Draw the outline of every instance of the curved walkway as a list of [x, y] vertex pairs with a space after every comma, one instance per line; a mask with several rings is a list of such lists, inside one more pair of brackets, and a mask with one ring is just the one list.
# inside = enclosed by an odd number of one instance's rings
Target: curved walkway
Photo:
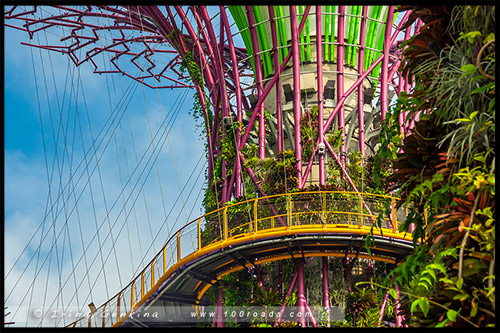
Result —
[[[160, 320], [143, 323], [133, 315], [149, 310], [151, 306], [164, 307], [169, 304], [204, 305], [204, 293], [224, 275], [257, 264], [290, 258], [320, 256], [356, 256], [394, 263], [411, 253], [413, 247], [411, 235], [398, 232], [399, 222], [396, 218], [395, 203], [399, 198], [365, 193], [330, 192], [298, 192], [259, 198], [232, 204], [205, 215], [187, 224], [173, 235], [163, 248], [133, 281], [88, 317], [84, 317], [69, 325], [74, 327], [147, 326], [159, 326], [167, 324], [169, 315]], [[365, 247], [365, 239], [368, 234], [373, 234], [375, 241], [368, 254]], [[377, 218], [381, 211], [389, 212], [390, 218]]]

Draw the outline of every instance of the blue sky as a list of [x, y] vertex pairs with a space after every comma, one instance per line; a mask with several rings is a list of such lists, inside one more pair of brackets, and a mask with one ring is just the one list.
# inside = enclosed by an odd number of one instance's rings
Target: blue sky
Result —
[[[149, 261], [165, 242], [169, 235], [188, 221], [200, 216], [205, 164], [203, 145], [189, 112], [192, 104], [194, 91], [181, 89], [151, 89], [118, 74], [96, 75], [88, 63], [76, 68], [66, 56], [21, 45], [21, 41], [29, 42], [27, 34], [6, 27], [4, 50], [5, 75], [4, 80], [4, 162], [5, 276], [6, 305], [16, 316], [15, 321], [21, 326], [34, 319], [28, 316], [28, 305], [48, 307], [61, 289], [63, 294], [51, 307], [56, 307], [58, 301], [85, 307], [91, 300], [98, 306], [128, 283], [141, 264], [141, 260]], [[130, 96], [124, 93], [129, 86], [136, 92]], [[177, 113], [175, 124], [166, 127]], [[41, 38], [54, 38], [42, 33]], [[93, 299], [84, 299], [90, 292]], [[91, 149], [93, 140], [97, 149]], [[81, 260], [84, 253], [87, 261]]]

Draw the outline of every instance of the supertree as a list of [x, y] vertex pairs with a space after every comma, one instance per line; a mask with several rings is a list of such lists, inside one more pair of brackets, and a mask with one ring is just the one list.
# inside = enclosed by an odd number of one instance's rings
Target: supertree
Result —
[[[43, 45], [36, 43], [27, 45], [68, 55], [76, 66], [90, 62], [96, 74], [119, 73], [152, 88], [193, 88], [196, 93], [192, 114], [200, 120], [206, 142], [208, 187], [203, 201], [207, 215], [188, 224], [178, 231], [139, 276], [108, 302], [92, 311], [93, 316], [73, 324], [101, 326], [138, 325], [129, 315], [145, 311], [152, 305], [184, 304], [203, 305], [202, 297], [210, 286], [218, 284], [224, 274], [287, 257], [296, 260], [296, 270], [289, 292], [297, 287], [299, 313], [310, 313], [304, 290], [304, 265], [306, 256], [322, 256], [324, 307], [328, 309], [328, 256], [344, 257], [346, 278], [358, 258], [372, 258], [361, 246], [385, 206], [390, 214], [378, 222], [378, 237], [372, 251], [376, 259], [394, 263], [411, 252], [411, 236], [398, 234], [398, 220], [404, 219], [404, 213], [395, 210], [395, 197], [367, 193], [364, 179], [367, 162], [380, 146], [382, 124], [391, 112], [389, 105], [398, 95], [411, 90], [411, 80], [398, 70], [402, 60], [401, 43], [420, 30], [421, 22], [413, 23], [410, 11], [397, 13], [394, 6], [340, 6], [92, 6], [77, 7], [55, 6], [48, 11], [40, 6], [29, 8], [14, 6], [5, 11], [6, 26], [26, 31], [31, 38], [41, 31], [62, 29], [63, 33], [57, 44]], [[407, 118], [402, 113], [395, 125], [402, 137], [414, 126], [415, 118]], [[182, 238], [188, 234], [196, 234], [197, 243], [189, 249], [183, 248]], [[218, 300], [214, 324], [222, 325], [222, 293]], [[95, 312], [119, 313], [116, 318], [101, 319]], [[173, 313], [168, 313], [163, 321], [147, 324], [151, 326], [165, 324]], [[155, 57], [166, 54], [171, 56], [166, 64]], [[174, 257], [172, 264], [166, 260], [171, 252]], [[306, 326], [305, 315], [298, 321]], [[361, 165], [361, 174], [354, 166]]]

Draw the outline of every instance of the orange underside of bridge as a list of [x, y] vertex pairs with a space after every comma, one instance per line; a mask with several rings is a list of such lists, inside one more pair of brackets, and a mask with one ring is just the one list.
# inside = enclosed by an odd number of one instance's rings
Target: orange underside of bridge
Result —
[[[373, 236], [379, 236], [396, 243], [400, 241], [412, 242], [411, 234], [395, 232], [390, 229], [373, 229], [368, 226], [362, 226], [341, 224], [327, 225], [305, 225], [275, 228], [271, 230], [263, 230], [250, 234], [242, 234], [209, 245], [189, 255], [170, 268], [158, 281], [141, 299], [129, 313], [133, 313], [143, 307], [148, 308], [156, 301], [152, 297], [154, 292], [161, 288], [165, 288], [164, 283], [183, 267], [188, 266], [201, 258], [210, 258], [210, 256], [220, 256], [223, 250], [243, 244], [250, 244], [256, 248], [261, 242], [272, 239], [277, 240], [272, 246], [264, 250], [252, 252], [252, 255], [258, 257], [255, 261], [242, 264], [229, 257], [223, 262], [214, 267], [213, 271], [217, 272], [215, 278], [209, 283], [198, 280], [191, 292], [199, 301], [212, 285], [216, 284], [221, 277], [244, 268], [263, 263], [301, 257], [320, 257], [324, 256], [341, 257], [356, 257], [392, 263], [396, 263], [395, 256], [401, 252], [396, 249], [383, 248], [384, 254], [352, 253], [345, 253], [346, 245], [337, 242], [329, 243], [325, 241], [327, 235], [344, 235], [348, 237], [353, 235], [365, 237], [373, 232]], [[285, 243], [290, 239], [302, 235], [312, 235], [317, 243], [317, 247], [322, 247], [321, 251], [315, 250], [315, 246], [307, 245], [303, 246], [302, 250], [294, 253], [279, 253], [286, 252], [288, 248]], [[119, 319], [112, 327], [119, 327], [128, 319], [128, 315]], [[369, 247], [371, 251], [381, 253], [377, 240], [373, 246]], [[328, 238], [332, 241], [332, 236]]]

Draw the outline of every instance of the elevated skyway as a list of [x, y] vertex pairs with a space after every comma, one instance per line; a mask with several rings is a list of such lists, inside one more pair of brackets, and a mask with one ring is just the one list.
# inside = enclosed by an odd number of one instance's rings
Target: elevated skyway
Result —
[[[147, 266], [119, 293], [98, 308], [91, 316], [82, 318], [68, 326], [85, 327], [136, 326], [165, 326], [186, 315], [171, 309], [194, 309], [197, 305], [206, 305], [205, 293], [212, 285], [216, 285], [223, 275], [256, 265], [277, 260], [327, 256], [368, 258], [395, 264], [412, 252], [413, 246], [411, 234], [398, 232], [399, 224], [404, 216], [395, 210], [398, 198], [366, 193], [323, 191], [317, 192], [297, 192], [258, 198], [228, 205], [192, 221], [176, 232]], [[149, 318], [142, 315], [153, 309], [163, 309], [158, 318]], [[374, 241], [367, 252], [365, 244], [366, 237], [372, 233]]]

